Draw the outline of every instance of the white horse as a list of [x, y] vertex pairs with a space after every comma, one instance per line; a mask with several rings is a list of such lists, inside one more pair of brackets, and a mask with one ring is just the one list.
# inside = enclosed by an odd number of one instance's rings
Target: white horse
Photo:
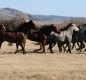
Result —
[[62, 46], [65, 44], [67, 44], [68, 48], [68, 50], [71, 54], [71, 45], [72, 39], [73, 31], [79, 31], [79, 29], [75, 24], [71, 23], [70, 23], [68, 26], [62, 29], [61, 28], [61, 33], [60, 34], [54, 33], [56, 32], [51, 32], [49, 39], [49, 48], [51, 52], [52, 53], [53, 53], [52, 48], [53, 42], [55, 42], [59, 45], [58, 46], [60, 53], [62, 50]]

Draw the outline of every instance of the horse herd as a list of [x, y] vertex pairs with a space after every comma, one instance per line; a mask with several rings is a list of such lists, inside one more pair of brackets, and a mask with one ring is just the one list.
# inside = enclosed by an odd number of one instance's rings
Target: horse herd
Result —
[[80, 53], [84, 47], [85, 49], [86, 35], [86, 26], [85, 24], [80, 26], [77, 26], [73, 23], [68, 24], [68, 25], [61, 29], [57, 29], [57, 27], [53, 24], [48, 25], [44, 25], [40, 27], [38, 27], [31, 19], [29, 22], [25, 22], [23, 23], [19, 26], [13, 31], [10, 31], [6, 30], [5, 26], [2, 24], [0, 24], [0, 49], [2, 44], [5, 41], [12, 43], [16, 43], [16, 49], [15, 53], [16, 53], [20, 50], [18, 50], [18, 46], [20, 45], [22, 49], [20, 49], [24, 52], [22, 53], [25, 54], [25, 47], [26, 39], [28, 39], [32, 41], [36, 41], [38, 45], [39, 44], [40, 45], [40, 49], [36, 50], [36, 51], [44, 49], [43, 50], [42, 52], [46, 54], [45, 45], [49, 45], [50, 52], [53, 53], [53, 50], [52, 49], [55, 45], [56, 43], [58, 46], [58, 48], [61, 53], [62, 51], [62, 49], [67, 52], [71, 53], [71, 51], [74, 47], [76, 42], [78, 47], [76, 50], [80, 50]]

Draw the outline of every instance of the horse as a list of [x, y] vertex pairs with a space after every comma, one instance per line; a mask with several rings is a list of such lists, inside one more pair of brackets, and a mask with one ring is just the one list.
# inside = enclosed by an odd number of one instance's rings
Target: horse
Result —
[[71, 23], [64, 28], [60, 30], [62, 32], [60, 34], [54, 33], [56, 32], [51, 32], [50, 36], [49, 37], [49, 48], [51, 52], [52, 53], [53, 53], [52, 48], [53, 41], [54, 43], [55, 41], [58, 45], [59, 50], [61, 53], [62, 49], [62, 47], [65, 43], [66, 45], [67, 43], [68, 49], [67, 51], [70, 53], [71, 53], [71, 45], [72, 39], [73, 31], [79, 31], [79, 29], [75, 24]]
[[23, 54], [25, 54], [25, 46], [26, 40], [28, 35], [21, 32], [7, 32], [5, 27], [2, 25], [0, 25], [0, 49], [1, 47], [3, 42], [5, 41], [13, 43], [16, 43], [16, 49], [15, 53], [19, 52], [18, 51], [18, 46], [20, 45], [23, 51]]
[[86, 25], [84, 24], [83, 24], [79, 26], [79, 31], [78, 36], [79, 34], [78, 39], [78, 41], [77, 41], [79, 44], [79, 48], [76, 50], [80, 50], [81, 53], [82, 51], [82, 49], [85, 48], [85, 44], [83, 43], [86, 43]]
[[33, 41], [39, 42], [40, 44], [40, 49], [36, 50], [37, 51], [41, 49], [43, 49], [43, 51], [42, 52], [46, 54], [45, 49], [46, 42], [48, 37], [52, 31], [57, 32], [55, 33], [59, 33], [61, 32], [57, 30], [56, 26], [55, 26], [51, 24], [52, 25], [45, 25], [40, 27], [38, 31], [31, 30], [28, 34], [28, 39], [32, 40]]
[[[17, 27], [15, 30], [11, 31], [12, 30], [7, 30], [7, 32], [21, 32], [26, 33], [28, 30], [28, 33], [31, 29], [36, 30], [38, 30], [38, 26], [34, 24], [35, 23], [31, 20], [28, 22], [24, 22], [18, 26]], [[9, 46], [13, 45], [12, 44], [11, 41], [8, 45]]]

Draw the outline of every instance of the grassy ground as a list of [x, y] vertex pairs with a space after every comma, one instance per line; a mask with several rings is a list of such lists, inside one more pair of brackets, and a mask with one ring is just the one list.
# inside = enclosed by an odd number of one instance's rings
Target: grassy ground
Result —
[[27, 41], [26, 46], [26, 51], [29, 52], [25, 55], [24, 55], [21, 53], [14, 54], [15, 49], [15, 45], [14, 45], [10, 47], [8, 47], [6, 42], [4, 43], [3, 44], [1, 49], [0, 60], [0, 80], [86, 80], [86, 54], [84, 53], [80, 54], [77, 52], [74, 51], [74, 49], [72, 54], [66, 53], [59, 53], [57, 47], [54, 48], [54, 52], [55, 52], [54, 54], [50, 54], [48, 50], [48, 53], [46, 54], [36, 53], [32, 53], [33, 50], [39, 48], [39, 46], [36, 46], [32, 44], [30, 44], [34, 42]]

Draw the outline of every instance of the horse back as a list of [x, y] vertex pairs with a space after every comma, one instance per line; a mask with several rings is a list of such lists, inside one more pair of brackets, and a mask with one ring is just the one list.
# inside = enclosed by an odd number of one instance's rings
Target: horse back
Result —
[[19, 42], [27, 39], [26, 38], [26, 37], [24, 33], [20, 32], [6, 32], [4, 36], [4, 40], [10, 42], [14, 43]]

